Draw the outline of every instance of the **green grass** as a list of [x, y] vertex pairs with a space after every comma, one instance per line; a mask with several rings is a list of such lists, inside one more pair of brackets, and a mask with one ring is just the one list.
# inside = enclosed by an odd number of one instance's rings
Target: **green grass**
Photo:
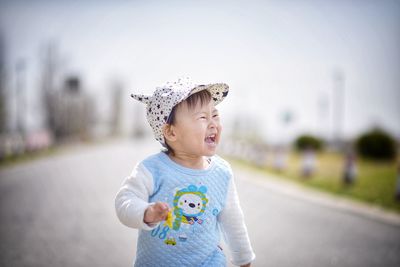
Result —
[[397, 177], [397, 168], [396, 161], [384, 162], [379, 162], [361, 159], [357, 159], [357, 166], [358, 174], [354, 184], [350, 185], [345, 185], [342, 181], [343, 157], [337, 153], [327, 152], [318, 154], [316, 158], [317, 160], [317, 167], [316, 171], [312, 177], [306, 178], [301, 175], [301, 156], [298, 152], [293, 152], [289, 155], [286, 170], [279, 172], [268, 166], [261, 168], [244, 161], [234, 159], [235, 162], [243, 166], [248, 166], [252, 168], [268, 174], [273, 174], [283, 179], [287, 179], [303, 185], [345, 197], [354, 199], [400, 213], [400, 201], [396, 201], [395, 196]]

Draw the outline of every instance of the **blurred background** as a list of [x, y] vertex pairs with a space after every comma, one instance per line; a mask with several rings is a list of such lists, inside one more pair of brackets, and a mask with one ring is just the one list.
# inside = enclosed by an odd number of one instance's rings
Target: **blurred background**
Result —
[[[50, 130], [57, 137], [75, 132], [80, 128], [89, 135], [102, 136], [117, 132], [130, 135], [135, 124], [146, 129], [142, 108], [128, 98], [131, 92], [152, 93], [156, 86], [182, 75], [188, 75], [201, 83], [222, 81], [231, 85], [230, 101], [221, 106], [225, 120], [225, 130], [230, 133], [244, 120], [250, 125], [242, 126], [269, 143], [290, 142], [299, 134], [309, 132], [331, 142], [335, 137], [348, 140], [373, 127], [381, 127], [397, 139], [400, 135], [399, 76], [400, 59], [398, 26], [399, 18], [399, 1], [250, 1], [246, 3], [239, 1], [197, 2], [186, 1], [1, 1], [1, 44], [2, 132], [24, 132], [28, 135], [41, 130]], [[70, 130], [56, 124], [58, 114], [52, 114], [58, 96], [65, 102], [82, 101], [89, 111], [83, 128], [77, 121]]]
[[[223, 141], [219, 150], [239, 168], [259, 172], [267, 178], [274, 177], [352, 200], [398, 215], [400, 211], [400, 163], [398, 154], [400, 138], [400, 1], [252, 1], [101, 1], [33, 1], [0, 1], [0, 163], [3, 182], [13, 175], [8, 172], [15, 162], [37, 155], [52, 157], [50, 152], [59, 147], [87, 144], [103, 145], [110, 141], [113, 147], [128, 146], [139, 160], [148, 152], [157, 150], [152, 141], [147, 142], [142, 154], [136, 151], [137, 144], [153, 138], [146, 119], [144, 106], [130, 98], [130, 93], [151, 94], [157, 86], [181, 76], [189, 76], [199, 83], [224, 82], [230, 85], [230, 95], [219, 107], [224, 127]], [[393, 242], [394, 253], [400, 252], [399, 242]], [[394, 255], [386, 266], [400, 262]], [[330, 264], [341, 263], [336, 257]], [[131, 163], [121, 167], [128, 171]], [[118, 184], [111, 189], [118, 190]], [[261, 260], [258, 266], [265, 266]]]

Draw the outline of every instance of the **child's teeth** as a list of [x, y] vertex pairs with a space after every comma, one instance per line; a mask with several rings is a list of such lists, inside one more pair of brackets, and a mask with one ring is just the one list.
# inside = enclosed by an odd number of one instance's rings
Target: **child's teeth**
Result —
[[214, 135], [207, 136], [205, 139], [206, 142], [210, 143], [214, 143], [216, 138], [216, 134], [212, 134]]

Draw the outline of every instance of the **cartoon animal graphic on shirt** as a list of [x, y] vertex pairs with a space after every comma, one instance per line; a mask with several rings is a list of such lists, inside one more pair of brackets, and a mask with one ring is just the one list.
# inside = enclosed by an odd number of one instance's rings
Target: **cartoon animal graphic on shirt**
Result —
[[[189, 185], [188, 187], [177, 191], [174, 197], [173, 204], [173, 208], [166, 221], [166, 225], [168, 225], [175, 230], [179, 229], [182, 223], [193, 225], [195, 223], [202, 224], [203, 221], [199, 218], [205, 211], [208, 201], [206, 196], [207, 188], [203, 186], [198, 187], [194, 185]], [[175, 219], [172, 218], [174, 214]]]

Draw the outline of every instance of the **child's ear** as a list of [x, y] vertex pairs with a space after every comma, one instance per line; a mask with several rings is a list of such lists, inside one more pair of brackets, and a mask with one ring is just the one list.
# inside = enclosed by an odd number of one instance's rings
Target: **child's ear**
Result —
[[170, 141], [168, 142], [172, 142], [176, 141], [177, 136], [175, 130], [174, 126], [170, 124], [165, 124], [162, 128], [163, 134], [166, 140]]

